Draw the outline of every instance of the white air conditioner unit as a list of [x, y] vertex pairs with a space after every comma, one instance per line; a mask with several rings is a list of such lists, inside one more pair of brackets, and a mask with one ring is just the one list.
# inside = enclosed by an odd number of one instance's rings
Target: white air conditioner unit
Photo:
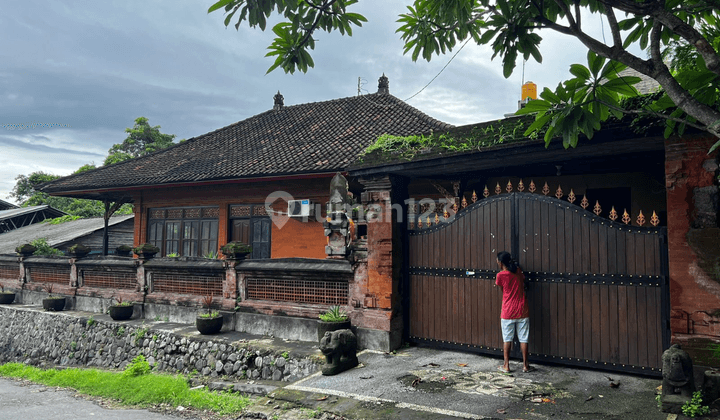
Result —
[[314, 215], [314, 207], [312, 202], [308, 199], [301, 200], [288, 200], [288, 217], [309, 217]]

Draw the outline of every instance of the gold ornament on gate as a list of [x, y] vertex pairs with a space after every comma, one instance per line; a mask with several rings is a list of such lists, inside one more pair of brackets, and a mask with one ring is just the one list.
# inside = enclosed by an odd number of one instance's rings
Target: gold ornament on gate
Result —
[[586, 195], [584, 195], [582, 200], [581, 201], [581, 206], [583, 209], [587, 209], [588, 205], [589, 207], [589, 202], [586, 197]]
[[483, 191], [483, 195], [486, 199], [488, 197], [490, 193], [489, 194], [489, 189], [487, 187], [487, 185], [486, 185]]
[[511, 193], [513, 189], [513, 187], [510, 180], [509, 180], [506, 187], [506, 191], [509, 193]]
[[574, 192], [572, 188], [568, 196], [568, 201], [573, 204], [576, 199], [576, 194], [575, 196]]
[[659, 218], [654, 210], [653, 213], [651, 217], [650, 222], [653, 226], [658, 226], [659, 222], [660, 224]]
[[612, 206], [611, 209], [609, 216], [609, 218], [613, 221], [614, 221], [618, 218], [618, 214], [617, 212], [614, 208], [614, 206]]
[[636, 220], [637, 224], [640, 226], [641, 226], [646, 222], [645, 217], [642, 212], [642, 210], [640, 210], [639, 214]]
[[598, 200], [596, 200], [596, 203], [593, 209], [593, 212], [597, 215], [599, 216], [602, 211], [601, 207]]
[[430, 217], [428, 216], [426, 220], [426, 223], [429, 228], [432, 225]]
[[417, 222], [417, 225], [418, 229], [424, 228], [423, 227], [423, 223], [421, 218], [419, 218]]
[[523, 192], [525, 187], [524, 186], [522, 179], [521, 178], [518, 184], [518, 190], [521, 192]]
[[534, 193], [536, 191], [536, 187], [533, 180], [532, 179], [529, 187], [529, 191], [532, 193]]
[[556, 198], [561, 199], [563, 195], [564, 195], [560, 185], [559, 185], [557, 189], [555, 194]]
[[495, 190], [496, 191], [494, 191], [496, 195], [499, 195], [501, 192], [501, 188], [499, 184], [499, 181], [496, 185]]
[[447, 210], [448, 209], [444, 209], [443, 214], [443, 216], [445, 220], [449, 219], [449, 214]]
[[630, 223], [631, 219], [625, 208], [624, 211], [621, 221], [622, 220], [626, 225]]
[[410, 230], [414, 230], [414, 224], [413, 222], [409, 222], [409, 228]]
[[542, 193], [547, 196], [548, 195], [550, 191], [547, 183], [546, 181], [543, 187], [542, 192]]
[[468, 202], [465, 197], [464, 195], [461, 202], [461, 207], [464, 209], [468, 206]]
[[474, 189], [471, 197], [472, 204], [473, 203], [477, 202], [478, 198], [475, 190]]
[[439, 224], [440, 220], [440, 218], [438, 214], [439, 213], [435, 213], [435, 217], [434, 220], [436, 225]]

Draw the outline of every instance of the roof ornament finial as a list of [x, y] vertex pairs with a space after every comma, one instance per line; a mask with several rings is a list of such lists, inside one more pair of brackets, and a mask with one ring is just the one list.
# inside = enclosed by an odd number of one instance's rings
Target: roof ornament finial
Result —
[[273, 109], [277, 111], [282, 109], [284, 105], [284, 99], [283, 95], [281, 95], [279, 89], [277, 93], [274, 97], [274, 105]]
[[383, 75], [379, 78], [378, 83], [378, 92], [376, 93], [383, 94], [389, 94], [389, 79], [385, 76], [384, 72]]

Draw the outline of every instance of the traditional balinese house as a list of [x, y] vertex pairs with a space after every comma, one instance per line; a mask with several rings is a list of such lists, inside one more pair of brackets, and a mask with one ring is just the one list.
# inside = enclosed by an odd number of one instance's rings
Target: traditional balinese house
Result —
[[[41, 190], [52, 195], [132, 202], [135, 216], [134, 245], [150, 243], [160, 248], [160, 256], [211, 257], [228, 241], [244, 241], [253, 247], [251, 259], [238, 265], [237, 284], [218, 263], [205, 262], [204, 268], [181, 271], [182, 260], [154, 260], [144, 265], [152, 278], [145, 301], [146, 313], [172, 318], [170, 306], [198, 304], [200, 294], [222, 296], [222, 307], [240, 309], [237, 329], [279, 335], [279, 326], [258, 315], [288, 315], [314, 319], [331, 304], [341, 304], [347, 309], [381, 295], [383, 284], [356, 285], [354, 271], [349, 261], [325, 260], [326, 238], [323, 225], [331, 178], [354, 161], [359, 153], [383, 134], [401, 135], [446, 130], [452, 126], [431, 118], [390, 94], [388, 80], [384, 75], [380, 79], [377, 93], [327, 101], [288, 106], [278, 91], [271, 110], [143, 157], [62, 178], [44, 185]], [[377, 314], [353, 312], [353, 325], [361, 330], [360, 339], [367, 346], [388, 349], [399, 344], [400, 336], [389, 339], [391, 308], [387, 305], [377, 305]], [[290, 200], [304, 201], [307, 211], [294, 217], [287, 214]], [[360, 192], [363, 187], [351, 181], [350, 191]], [[276, 213], [269, 216], [266, 203], [271, 204]], [[315, 332], [309, 331], [304, 337], [312, 337]], [[211, 270], [210, 274], [199, 273], [204, 269]]]
[[[286, 107], [277, 96], [275, 109], [143, 158], [57, 180], [42, 189], [48, 193], [87, 198], [134, 201], [135, 243], [152, 242], [165, 254], [199, 255], [235, 238], [251, 242], [256, 252], [250, 260], [225, 268], [224, 280], [213, 282], [196, 274], [184, 287], [159, 270], [177, 268], [177, 262], [145, 262], [146, 309], [160, 303], [185, 304], [163, 289], [199, 293], [201, 280], [223, 295], [223, 306], [237, 305], [235, 329], [303, 339], [312, 336], [306, 321], [331, 304], [344, 304], [363, 346], [391, 351], [405, 341], [501, 355], [499, 320], [500, 297], [494, 283], [496, 253], [505, 249], [515, 255], [527, 274], [531, 317], [531, 350], [532, 360], [659, 375], [662, 351], [672, 342], [683, 342], [704, 365], [720, 341], [720, 288], [712, 268], [718, 253], [704, 252], [717, 242], [717, 154], [706, 155], [715, 139], [699, 132], [665, 140], [658, 122], [624, 120], [606, 124], [591, 140], [581, 139], [579, 147], [565, 150], [557, 139], [547, 147], [541, 139], [523, 135], [532, 119], [518, 117], [454, 128], [427, 117], [388, 94], [383, 81], [378, 94]], [[346, 170], [352, 192], [359, 198], [358, 227], [360, 235], [348, 260], [324, 259], [326, 238], [320, 220], [287, 218], [273, 224], [263, 203], [282, 197], [325, 203], [332, 174]], [[426, 134], [426, 141], [385, 138], [375, 142], [384, 133], [400, 136]], [[287, 204], [275, 201], [272, 208], [282, 211]], [[291, 316], [283, 325], [274, 320]]]

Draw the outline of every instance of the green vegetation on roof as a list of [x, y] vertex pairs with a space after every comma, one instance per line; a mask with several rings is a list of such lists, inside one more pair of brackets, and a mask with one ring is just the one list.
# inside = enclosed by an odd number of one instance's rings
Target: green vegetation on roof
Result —
[[360, 154], [358, 162], [362, 164], [382, 162], [393, 160], [411, 161], [420, 154], [430, 156], [452, 153], [477, 151], [500, 144], [517, 141], [537, 139], [539, 134], [535, 133], [528, 137], [524, 133], [532, 122], [533, 118], [517, 118], [513, 117], [482, 124], [466, 129], [461, 128], [453, 131], [439, 134], [433, 133], [426, 135], [398, 136], [383, 134]]

